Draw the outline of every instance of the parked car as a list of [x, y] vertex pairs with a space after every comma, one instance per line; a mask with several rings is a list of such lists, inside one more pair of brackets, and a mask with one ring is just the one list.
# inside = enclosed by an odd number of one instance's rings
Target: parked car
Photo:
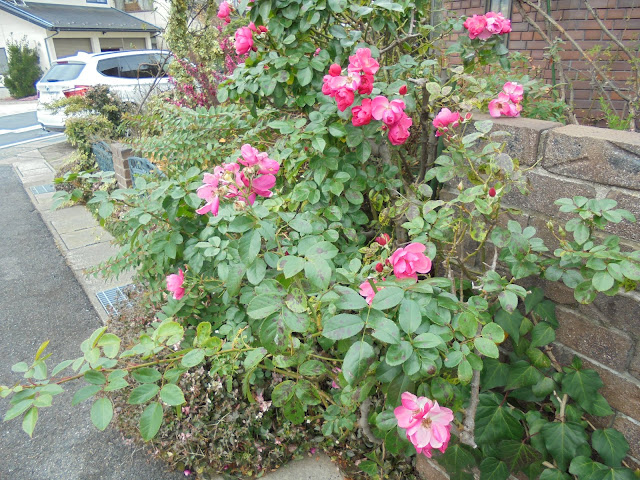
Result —
[[168, 78], [167, 67], [171, 60], [171, 56], [167, 51], [153, 50], [135, 50], [129, 51], [105, 52], [92, 54], [81, 52], [74, 56], [57, 59], [36, 85], [38, 98], [37, 119], [45, 130], [64, 131], [66, 116], [62, 111], [54, 112], [46, 107], [56, 100], [77, 95], [83, 95], [92, 87], [98, 85], [107, 85], [111, 91], [118, 94], [124, 101], [140, 103], [152, 88], [161, 91], [171, 88]]

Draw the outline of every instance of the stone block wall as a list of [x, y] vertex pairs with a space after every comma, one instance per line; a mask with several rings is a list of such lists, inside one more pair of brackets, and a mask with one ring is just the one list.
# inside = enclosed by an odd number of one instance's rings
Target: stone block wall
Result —
[[[631, 66], [627, 59], [603, 31], [587, 9], [583, 0], [551, 0], [551, 15], [586, 52], [596, 48], [611, 48], [611, 62], [600, 62], [600, 66], [610, 69], [612, 78], [625, 89], [624, 81], [632, 75]], [[609, 95], [618, 115], [626, 111], [625, 102], [607, 86], [604, 87], [606, 94], [602, 93], [596, 85], [590, 65], [573, 45], [565, 41], [560, 52], [568, 79], [572, 84], [575, 92], [574, 105], [580, 122], [586, 124], [603, 124], [598, 98], [604, 95]], [[536, 30], [524, 19], [519, 10], [520, 5], [530, 18], [546, 29], [543, 17], [527, 5], [512, 0], [513, 5], [511, 14], [512, 30], [508, 38], [508, 48], [513, 51], [518, 51], [532, 58], [534, 65], [542, 69], [542, 73], [547, 83], [551, 83], [552, 73], [550, 60], [546, 57], [548, 45]], [[636, 0], [589, 0], [590, 4], [608, 29], [618, 37], [628, 47], [634, 50], [634, 46], [640, 38], [640, 3]], [[446, 4], [449, 10], [461, 15], [485, 14], [489, 0], [449, 0]], [[540, 4], [546, 6], [545, 1]], [[557, 83], [561, 82], [558, 76]]]
[[[493, 119], [487, 115], [475, 114], [474, 120], [492, 119], [495, 131], [506, 131], [511, 135], [504, 139], [506, 153], [519, 160], [521, 167], [530, 169], [526, 174], [530, 187], [530, 194], [511, 193], [503, 199], [503, 206], [515, 208], [523, 212], [514, 218], [524, 226], [533, 226], [552, 252], [557, 243], [546, 226], [549, 219], [563, 225], [569, 216], [559, 213], [554, 201], [559, 198], [580, 195], [590, 198], [612, 198], [618, 202], [618, 207], [631, 211], [639, 221], [633, 224], [626, 222], [611, 226], [608, 232], [618, 235], [624, 248], [628, 250], [640, 250], [640, 133], [634, 133], [583, 126], [564, 126], [558, 123], [520, 118], [503, 118]], [[640, 289], [610, 297], [600, 294], [591, 305], [582, 305], [575, 301], [572, 291], [561, 284], [539, 280], [535, 283], [546, 291], [546, 296], [557, 303], [557, 317], [560, 325], [554, 349], [557, 359], [564, 365], [569, 364], [575, 355], [581, 357], [584, 367], [597, 370], [605, 385], [601, 391], [615, 411], [614, 415], [600, 420], [598, 427], [614, 427], [624, 434], [630, 446], [630, 463], [635, 467], [640, 467]], [[447, 478], [423, 458], [419, 462], [419, 468], [429, 480]], [[532, 287], [533, 283], [524, 286]]]

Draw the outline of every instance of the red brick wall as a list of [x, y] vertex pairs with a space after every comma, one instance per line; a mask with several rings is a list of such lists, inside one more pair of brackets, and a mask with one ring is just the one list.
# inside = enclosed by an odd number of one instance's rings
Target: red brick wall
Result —
[[[610, 71], [618, 86], [629, 89], [625, 82], [632, 74], [627, 58], [600, 28], [586, 8], [583, 0], [551, 0], [551, 15], [579, 44], [586, 51], [598, 46], [605, 47], [612, 46], [613, 59], [610, 63], [602, 61], [598, 64]], [[568, 79], [572, 84], [575, 92], [574, 107], [581, 122], [585, 124], [595, 124], [602, 117], [599, 107], [598, 97], [602, 95], [593, 80], [592, 69], [582, 56], [569, 42], [564, 42], [561, 56]], [[640, 40], [640, 0], [590, 0], [590, 4], [594, 8], [605, 25], [622, 40], [624, 44], [637, 53]], [[509, 37], [509, 50], [517, 50], [531, 57], [535, 64], [543, 68], [545, 79], [551, 84], [551, 68], [550, 61], [544, 58], [546, 43], [538, 33], [523, 19], [518, 10], [520, 6], [518, 0], [513, 0], [512, 17], [512, 31]], [[451, 10], [465, 16], [485, 13], [485, 0], [456, 0], [448, 3]], [[605, 88], [613, 101], [613, 105], [619, 115], [627, 112], [625, 102], [610, 88]], [[546, 31], [543, 17], [528, 6], [523, 4], [523, 9]], [[553, 36], [561, 36], [554, 29]], [[557, 82], [561, 82], [559, 76], [556, 74]], [[542, 0], [542, 7], [547, 4]]]

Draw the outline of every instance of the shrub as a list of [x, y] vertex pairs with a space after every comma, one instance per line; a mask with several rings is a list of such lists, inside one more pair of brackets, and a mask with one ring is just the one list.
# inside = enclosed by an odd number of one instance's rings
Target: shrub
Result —
[[8, 44], [8, 73], [5, 77], [4, 83], [13, 98], [20, 98], [35, 95], [36, 91], [35, 84], [42, 75], [42, 71], [39, 66], [39, 56], [36, 48], [30, 47], [25, 37], [19, 42], [10, 41]]

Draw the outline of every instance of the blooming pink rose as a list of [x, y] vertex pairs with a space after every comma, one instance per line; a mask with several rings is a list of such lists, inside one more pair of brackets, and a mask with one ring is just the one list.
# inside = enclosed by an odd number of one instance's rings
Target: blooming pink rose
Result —
[[485, 14], [485, 18], [487, 23], [486, 29], [492, 34], [499, 35], [505, 34], [511, 32], [511, 24], [510, 20], [505, 18], [502, 13], [490, 12]]
[[202, 207], [196, 210], [197, 214], [203, 215], [210, 212], [214, 217], [218, 215], [219, 211], [219, 207], [220, 201], [218, 196], [214, 196]]
[[334, 64], [331, 65], [329, 69], [329, 75], [333, 76], [337, 76], [341, 75], [342, 71], [342, 69], [340, 65], [334, 63]]
[[401, 118], [394, 124], [389, 127], [388, 136], [389, 141], [394, 145], [400, 145], [405, 143], [408, 138], [410, 134], [409, 129], [412, 125], [412, 118], [408, 116], [403, 112]]
[[365, 74], [374, 75], [379, 70], [380, 66], [378, 62], [371, 57], [371, 52], [369, 48], [358, 48], [355, 55], [349, 57], [349, 64], [348, 69], [350, 73], [357, 73], [362, 72]]
[[[419, 454], [421, 453], [430, 458], [432, 449], [437, 449], [444, 453], [448, 445], [450, 438], [451, 423], [453, 420], [453, 412], [448, 408], [439, 406], [437, 401], [432, 401], [424, 397], [417, 397], [415, 403], [409, 399], [407, 403], [417, 407], [421, 410], [414, 410], [412, 416], [408, 418], [410, 425], [406, 430], [407, 438], [414, 446]], [[408, 419], [405, 413], [402, 419]], [[418, 422], [416, 417], [420, 417]]]
[[241, 27], [236, 31], [235, 36], [235, 41], [234, 46], [238, 55], [243, 55], [250, 51], [253, 47], [253, 34], [252, 30], [248, 27]]
[[269, 158], [266, 153], [264, 153], [259, 155], [259, 161], [258, 165], [259, 167], [258, 174], [275, 174], [279, 171], [280, 165], [277, 161]]
[[443, 108], [436, 116], [433, 121], [433, 126], [437, 129], [436, 136], [440, 136], [442, 133], [447, 131], [449, 126], [453, 127], [457, 127], [461, 120], [461, 115], [457, 112], [452, 112], [447, 108]]
[[323, 77], [323, 81], [322, 92], [324, 95], [333, 97], [336, 94], [333, 90], [329, 81], [332, 77], [331, 75], [326, 75], [324, 76]]
[[423, 411], [428, 401], [427, 397], [419, 397], [409, 392], [405, 392], [401, 394], [401, 405], [394, 409], [394, 414], [397, 419], [399, 427], [405, 429], [409, 428], [417, 424], [421, 421], [424, 414]]
[[400, 120], [404, 113], [405, 105], [404, 101], [398, 99], [390, 101], [385, 96], [376, 96], [372, 102], [372, 116], [377, 120], [382, 120], [387, 126], [391, 126]]
[[464, 27], [469, 31], [469, 38], [474, 39], [480, 35], [485, 29], [487, 25], [487, 21], [484, 15], [473, 15], [472, 17], [468, 17], [464, 23]]
[[521, 102], [523, 98], [523, 86], [515, 82], [506, 82], [503, 87], [503, 92], [508, 95], [511, 101], [516, 104]]
[[341, 89], [345, 88], [354, 92], [359, 88], [361, 81], [360, 75], [350, 75], [346, 76], [326, 76], [322, 79], [324, 83], [326, 77], [326, 84], [328, 85], [328, 89], [332, 92], [329, 96], [334, 96]]
[[362, 95], [368, 95], [372, 93], [374, 80], [374, 76], [369, 74], [365, 74], [361, 76], [361, 82], [358, 88], [358, 93]]
[[221, 19], [224, 19], [229, 16], [231, 12], [231, 8], [228, 2], [225, 1], [220, 4], [219, 9], [217, 13], [217, 17]]
[[182, 286], [184, 282], [184, 273], [180, 268], [178, 274], [171, 274], [166, 277], [167, 290], [173, 294], [174, 299], [179, 300], [185, 295], [185, 290]]
[[355, 98], [354, 91], [347, 88], [341, 88], [336, 92], [335, 97], [339, 111], [343, 111], [353, 104]]
[[352, 107], [352, 124], [355, 126], [361, 126], [369, 124], [372, 118], [371, 111], [371, 99], [367, 98], [364, 98], [360, 106]]
[[503, 115], [510, 117], [514, 117], [518, 116], [521, 109], [521, 106], [512, 103], [510, 97], [506, 93], [502, 92], [498, 94], [498, 98], [493, 100], [489, 102], [489, 112], [492, 117], [499, 117]]
[[[359, 292], [365, 299], [369, 305], [371, 305], [374, 297], [380, 291], [384, 289], [384, 287], [380, 288], [376, 288], [376, 292], [372, 287], [369, 280], [365, 280], [360, 286]], [[377, 280], [373, 279], [373, 284], [377, 283]]]
[[237, 161], [246, 166], [252, 166], [258, 164], [258, 156], [260, 152], [255, 148], [248, 144], [244, 144], [241, 148], [242, 159], [239, 158]]
[[[256, 194], [260, 196], [268, 198], [274, 194], [269, 190], [274, 187], [276, 182], [276, 177], [271, 174], [266, 174], [268, 175], [263, 175], [255, 179], [251, 182], [251, 193]], [[251, 201], [250, 204], [254, 204]]]
[[417, 280], [417, 273], [426, 273], [430, 271], [432, 264], [431, 260], [423, 253], [426, 248], [425, 245], [418, 243], [412, 243], [403, 248], [400, 248], [393, 253], [389, 260], [393, 267], [395, 276], [400, 279], [405, 278], [413, 278]]

